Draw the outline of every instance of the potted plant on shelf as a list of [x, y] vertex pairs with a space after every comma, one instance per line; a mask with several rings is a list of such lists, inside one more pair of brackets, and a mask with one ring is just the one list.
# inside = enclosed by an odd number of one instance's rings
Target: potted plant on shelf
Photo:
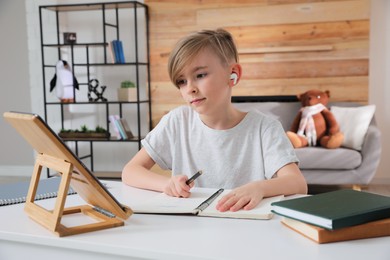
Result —
[[71, 130], [73, 129], [61, 129], [61, 130], [58, 135], [63, 139], [70, 139], [89, 138], [109, 138], [110, 134], [107, 130], [100, 126], [97, 126], [94, 130], [90, 130], [86, 125], [82, 125], [79, 129]]
[[136, 85], [131, 81], [127, 80], [121, 82], [121, 86], [118, 90], [118, 100], [121, 101], [128, 102], [137, 101], [137, 92]]

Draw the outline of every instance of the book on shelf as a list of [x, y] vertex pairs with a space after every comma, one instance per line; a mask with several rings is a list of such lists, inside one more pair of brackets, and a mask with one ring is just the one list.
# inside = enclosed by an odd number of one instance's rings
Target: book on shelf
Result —
[[114, 115], [109, 115], [109, 120], [111, 127], [113, 130], [117, 139], [122, 139], [122, 137], [119, 131], [119, 128]]
[[125, 59], [124, 54], [123, 45], [122, 41], [118, 40], [117, 42], [118, 48], [119, 59], [119, 63], [125, 63]]
[[119, 132], [121, 136], [121, 139], [126, 140], [128, 139], [128, 137], [121, 122], [119, 115], [114, 115], [116, 125], [117, 125]]
[[108, 51], [111, 63], [115, 63], [115, 53], [114, 48], [112, 42], [108, 42]]
[[112, 50], [114, 55], [115, 61], [115, 63], [119, 63], [119, 56], [117, 44], [115, 40], [111, 41]]
[[349, 227], [342, 228], [337, 230], [329, 230], [309, 224], [300, 221], [285, 217], [281, 221], [285, 226], [306, 237], [320, 244], [327, 243], [343, 241], [362, 239], [379, 237], [388, 236], [390, 235], [390, 218], [383, 219]]
[[390, 197], [380, 195], [372, 193], [345, 189], [304, 197], [276, 202], [272, 204], [273, 208], [272, 211], [277, 214], [321, 227], [326, 229], [333, 230], [365, 223], [376, 220], [390, 218]]
[[[0, 206], [22, 203], [26, 202], [26, 197], [30, 186], [30, 182], [24, 181], [25, 182], [20, 182], [4, 184], [0, 184]], [[39, 200], [57, 197], [57, 193], [58, 189], [61, 179], [60, 177], [51, 177], [53, 178], [43, 179], [39, 180], [38, 188], [36, 193], [35, 200]], [[67, 195], [76, 194], [76, 192], [70, 187]]]
[[110, 115], [109, 118], [110, 123], [115, 133], [115, 135], [118, 139], [122, 139], [125, 140], [133, 138], [134, 136], [128, 124], [126, 119], [118, 117], [120, 116], [118, 115]]
[[134, 138], [134, 136], [132, 132], [126, 119], [125, 118], [121, 118], [120, 120], [120, 124], [121, 123], [126, 134], [129, 140], [130, 139]]
[[211, 217], [230, 218], [253, 219], [271, 219], [273, 215], [271, 211], [271, 203], [282, 199], [283, 195], [263, 199], [253, 210], [241, 210], [234, 212], [231, 211], [221, 212], [216, 209], [216, 206], [220, 198], [227, 194], [231, 190], [217, 189], [219, 190], [204, 188], [194, 188], [191, 192], [191, 196], [188, 198], [182, 198], [169, 196], [163, 193], [161, 193], [142, 203], [135, 205], [130, 206], [132, 207], [134, 213], [145, 214], [164, 214], [187, 215], [193, 215]]
[[124, 54], [123, 45], [122, 41], [118, 40], [115, 40], [111, 41], [111, 43], [113, 56], [115, 57], [115, 63], [125, 63], [125, 59]]

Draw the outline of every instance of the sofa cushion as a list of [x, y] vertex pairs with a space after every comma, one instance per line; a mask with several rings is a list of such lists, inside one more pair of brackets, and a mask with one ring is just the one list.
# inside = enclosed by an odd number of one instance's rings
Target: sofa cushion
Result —
[[340, 126], [340, 130], [344, 133], [344, 140], [342, 146], [358, 150], [361, 150], [367, 130], [375, 112], [375, 105], [366, 105], [368, 106], [350, 107], [346, 107], [332, 106], [331, 110], [334, 115]]
[[300, 169], [342, 169], [347, 170], [354, 169], [360, 166], [362, 162], [362, 157], [360, 152], [352, 149], [343, 148], [331, 149], [327, 149], [319, 147], [307, 147], [303, 148], [294, 149], [300, 161], [299, 166]]

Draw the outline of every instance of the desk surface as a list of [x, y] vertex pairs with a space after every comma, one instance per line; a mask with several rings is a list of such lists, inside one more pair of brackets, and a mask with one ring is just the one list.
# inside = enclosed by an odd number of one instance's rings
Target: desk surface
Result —
[[[390, 259], [390, 237], [375, 238], [334, 243], [320, 245], [283, 226], [280, 222], [280, 217], [275, 215], [272, 220], [246, 220], [213, 218], [192, 216], [152, 215], [133, 214], [126, 222], [125, 226], [99, 231], [66, 237], [59, 238], [29, 218], [23, 211], [24, 204], [0, 207], [0, 259], [22, 259], [17, 257], [30, 257], [35, 254], [44, 257], [55, 257], [55, 259], [70, 259], [74, 257], [82, 257], [84, 259], [209, 259], [341, 259], [347, 257], [353, 259], [374, 259], [379, 260]], [[154, 195], [153, 192], [131, 188], [119, 182], [106, 182], [110, 191], [122, 203], [130, 206]], [[72, 206], [84, 204], [77, 194], [67, 197], [66, 206]], [[81, 220], [76, 216], [66, 216], [62, 223], [69, 226]], [[54, 203], [55, 199], [49, 199], [38, 202], [44, 207], [50, 208]]]

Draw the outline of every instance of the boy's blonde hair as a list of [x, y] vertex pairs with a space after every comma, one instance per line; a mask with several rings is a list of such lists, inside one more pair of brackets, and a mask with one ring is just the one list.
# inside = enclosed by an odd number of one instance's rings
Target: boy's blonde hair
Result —
[[232, 35], [227, 31], [223, 29], [218, 29], [214, 30], [203, 30], [187, 36], [178, 42], [171, 53], [168, 62], [168, 70], [169, 76], [173, 84], [177, 85], [177, 80], [184, 67], [193, 60], [196, 55], [201, 51], [208, 48], [214, 52], [220, 59], [223, 65], [227, 66], [233, 62], [238, 63], [238, 53]]

